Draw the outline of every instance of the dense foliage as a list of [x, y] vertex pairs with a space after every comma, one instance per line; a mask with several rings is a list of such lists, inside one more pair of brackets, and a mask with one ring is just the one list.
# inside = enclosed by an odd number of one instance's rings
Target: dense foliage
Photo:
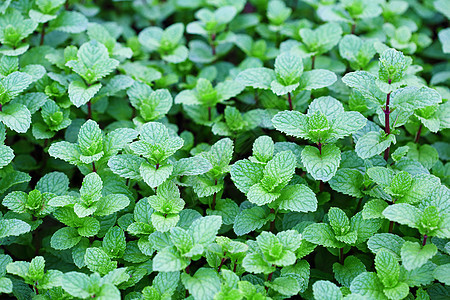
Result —
[[0, 292], [2, 299], [148, 299], [251, 300], [296, 298], [325, 300], [352, 299], [450, 299], [450, 146], [450, 27], [450, 0], [114, 0], [3, 0], [0, 4]]

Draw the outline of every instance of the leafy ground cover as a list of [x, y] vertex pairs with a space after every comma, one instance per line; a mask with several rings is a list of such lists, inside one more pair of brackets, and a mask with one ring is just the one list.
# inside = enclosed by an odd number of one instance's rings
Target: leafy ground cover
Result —
[[448, 299], [450, 292], [450, 194], [449, 190], [450, 82], [450, 2], [446, 0], [317, 0], [295, 1], [265, 0], [115, 0], [5, 0], [0, 3], [0, 288], [1, 299], [208, 299], [316, 299], [320, 300], [357, 299]]

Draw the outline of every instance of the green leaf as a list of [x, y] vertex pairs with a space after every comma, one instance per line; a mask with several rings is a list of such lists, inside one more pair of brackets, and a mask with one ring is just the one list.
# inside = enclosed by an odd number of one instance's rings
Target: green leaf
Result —
[[275, 71], [277, 82], [284, 86], [296, 85], [297, 87], [300, 80], [300, 76], [302, 75], [303, 71], [303, 65], [301, 57], [297, 55], [290, 52], [284, 52], [276, 57], [274, 68], [275, 66]]
[[122, 194], [109, 194], [109, 195], [102, 197], [97, 203], [97, 208], [95, 212], [96, 217], [97, 216], [107, 216], [119, 211], [127, 207], [130, 203], [130, 201], [128, 197]]
[[308, 120], [307, 116], [299, 112], [295, 111], [283, 111], [278, 113], [273, 117], [272, 121], [273, 125], [277, 130], [282, 132], [288, 135], [293, 136], [299, 138], [307, 138], [309, 129], [308, 126]]
[[81, 33], [87, 29], [88, 21], [86, 17], [82, 14], [74, 11], [69, 11], [65, 10], [58, 14], [56, 19], [50, 21], [49, 26], [50, 29], [56, 31], [61, 31], [69, 33]]
[[122, 229], [116, 226], [114, 226], [109, 229], [106, 233], [103, 239], [102, 244], [103, 250], [111, 256], [117, 257], [121, 257], [125, 251], [126, 245], [125, 233]]
[[103, 275], [113, 270], [117, 267], [117, 262], [111, 260], [109, 256], [100, 248], [93, 247], [95, 248], [87, 248], [85, 255], [85, 261], [88, 268], [93, 272], [97, 272]]
[[265, 285], [281, 294], [285, 296], [294, 296], [298, 294], [301, 288], [299, 283], [295, 278], [288, 276], [286, 277], [279, 277], [275, 279], [271, 282], [265, 282]]
[[95, 96], [102, 86], [101, 83], [94, 84], [90, 86], [88, 86], [82, 81], [76, 80], [78, 81], [73, 81], [70, 83], [68, 91], [70, 100], [74, 105], [78, 108], [87, 103]]
[[173, 169], [173, 165], [168, 165], [160, 166], [157, 170], [156, 167], [146, 162], [143, 162], [140, 167], [140, 174], [146, 184], [153, 188], [157, 187], [163, 183], [172, 173]]
[[312, 190], [308, 186], [301, 184], [297, 184], [293, 185], [290, 185], [283, 189], [280, 196], [276, 201], [276, 206], [280, 209], [282, 209], [299, 212], [313, 212], [317, 210], [317, 201], [316, 196]]
[[403, 245], [401, 249], [401, 254], [402, 264], [406, 270], [410, 271], [417, 268], [421, 267], [423, 265], [437, 253], [437, 247], [432, 244], [428, 244], [422, 247], [419, 243], [415, 242], [406, 241]]
[[[88, 120], [82, 125], [78, 134], [78, 143], [81, 153], [85, 156], [84, 160], [88, 160], [84, 163], [89, 163], [100, 158], [96, 156], [103, 153], [103, 134], [99, 126], [96, 122], [92, 120]], [[89, 156], [95, 156], [95, 158], [88, 159]]]
[[360, 171], [352, 169], [343, 168], [338, 170], [333, 178], [329, 181], [330, 187], [334, 190], [344, 194], [359, 198], [363, 196], [361, 189], [363, 186], [363, 176]]
[[280, 193], [267, 191], [263, 185], [259, 183], [254, 185], [248, 190], [247, 197], [250, 202], [260, 206], [270, 203], [276, 200], [280, 195]]
[[365, 159], [370, 158], [374, 156], [379, 154], [388, 148], [391, 144], [391, 143], [395, 144], [396, 142], [395, 135], [391, 134], [386, 136], [382, 131], [378, 132], [372, 131], [367, 133], [358, 139], [355, 149], [359, 157]]
[[350, 291], [354, 294], [362, 295], [370, 299], [387, 299], [383, 291], [384, 287], [381, 281], [377, 277], [376, 273], [368, 272], [363, 272], [355, 278], [352, 282], [350, 287]]
[[58, 230], [52, 235], [50, 243], [52, 247], [53, 248], [57, 250], [62, 250], [69, 249], [73, 247], [77, 244], [78, 244], [81, 239], [81, 237], [76, 229], [71, 227], [64, 227]]
[[70, 67], [75, 72], [81, 76], [85, 80], [90, 84], [95, 82], [111, 73], [118, 65], [119, 61], [109, 58], [108, 49], [102, 44], [95, 40], [91, 40], [91, 41], [83, 44], [77, 52], [77, 56], [78, 60], [72, 60], [66, 63], [66, 66]]
[[214, 241], [217, 234], [219, 230], [222, 225], [222, 218], [219, 216], [206, 216], [208, 217], [199, 218], [193, 221], [191, 225], [188, 230], [190, 234], [191, 234], [193, 238], [194, 244], [200, 244], [206, 246]]
[[0, 219], [0, 238], [2, 238], [12, 236], [18, 236], [28, 232], [31, 230], [31, 226], [27, 223], [21, 220], [17, 219]]
[[181, 256], [179, 252], [172, 248], [168, 247], [163, 250], [158, 252], [153, 259], [153, 271], [168, 272], [181, 271], [189, 265], [189, 260]]
[[276, 78], [275, 72], [273, 70], [266, 68], [249, 68], [239, 73], [235, 80], [242, 83], [245, 86], [249, 86], [254, 88], [263, 89], [270, 89], [271, 84]]
[[9, 128], [19, 133], [25, 133], [29, 129], [31, 122], [31, 113], [24, 105], [15, 103], [10, 104], [5, 106], [1, 112], [0, 110], [0, 120]]
[[258, 274], [260, 273], [267, 274], [274, 272], [277, 269], [272, 264], [264, 260], [264, 258], [258, 253], [248, 253], [245, 257], [242, 262], [242, 265], [246, 271], [251, 273]]
[[17, 71], [13, 72], [0, 80], [0, 101], [2, 105], [15, 98], [29, 86], [32, 82], [32, 77], [26, 73]]
[[255, 206], [251, 208], [242, 210], [236, 217], [233, 228], [236, 235], [241, 236], [251, 232], [262, 227], [268, 220], [269, 213], [269, 209], [262, 207]]
[[322, 146], [321, 150], [315, 147], [310, 146], [306, 146], [302, 152], [302, 162], [306, 169], [311, 175], [314, 179], [324, 181], [324, 182], [328, 181], [335, 175], [340, 163], [341, 157], [339, 148], [332, 144], [328, 144]]
[[172, 176], [187, 176], [198, 175], [203, 174], [209, 171], [213, 168], [212, 164], [206, 159], [200, 156], [193, 156], [195, 157], [183, 158], [174, 163], [174, 168]]
[[339, 24], [335, 23], [327, 23], [322, 25], [321, 25], [314, 30], [308, 28], [304, 28], [300, 29], [299, 34], [302, 39], [303, 43], [308, 47], [309, 51], [313, 54], [321, 54], [326, 52], [332, 49], [336, 45], [337, 45], [342, 35], [342, 30]]
[[362, 213], [364, 219], [383, 218], [384, 218], [383, 214], [382, 213], [388, 205], [384, 200], [378, 199], [373, 199], [366, 203], [363, 208]]
[[385, 287], [390, 288], [395, 287], [398, 282], [400, 271], [400, 267], [398, 262], [396, 258], [389, 250], [382, 249], [376, 253], [375, 260], [375, 268], [377, 272], [378, 277]]
[[258, 161], [267, 163], [269, 161], [273, 158], [274, 150], [274, 144], [272, 140], [269, 136], [261, 136], [257, 138], [253, 144], [253, 148], [252, 149], [253, 155]]
[[336, 285], [329, 281], [321, 280], [319, 280], [314, 283], [312, 287], [313, 291], [314, 297], [317, 300], [339, 300], [343, 298], [342, 292], [341, 291]]
[[416, 88], [418, 87], [405, 87], [397, 90], [391, 93], [391, 104], [392, 108], [396, 108], [413, 111], [413, 110], [433, 105], [442, 102], [441, 96], [436, 90], [426, 87]]
[[66, 292], [75, 297], [83, 298], [88, 298], [90, 295], [89, 286], [90, 288], [90, 280], [87, 274], [76, 272], [68, 272], [63, 275], [61, 281], [61, 286]]
[[449, 285], [450, 281], [450, 275], [449, 277], [450, 267], [450, 263], [446, 263], [448, 264], [439, 265], [441, 266], [436, 267], [433, 273], [434, 278], [435, 278], [439, 281], [447, 285]]
[[250, 188], [254, 185], [260, 182], [263, 176], [264, 165], [252, 162], [248, 160], [244, 159], [236, 162], [231, 168], [230, 175], [231, 173], [231, 178], [238, 189], [242, 192], [247, 194]]
[[386, 98], [386, 94], [382, 92], [376, 84], [376, 80], [377, 80], [376, 76], [368, 72], [364, 71], [359, 71], [355, 72], [347, 73], [341, 80], [348, 86], [360, 92], [363, 97], [371, 102], [376, 105], [379, 106], [384, 104]]
[[300, 81], [300, 85], [299, 90], [307, 90], [318, 89], [322, 88], [327, 87], [335, 83], [337, 79], [336, 75], [332, 72], [328, 70], [322, 69], [314, 69], [316, 70], [307, 71], [302, 74]]
[[[439, 30], [438, 37], [442, 45], [442, 49], [444, 53], [450, 53], [450, 29], [448, 28]], [[443, 0], [437, 0], [439, 1], [435, 1], [434, 3], [435, 7], [439, 2], [441, 5], [445, 5]], [[450, 15], [448, 8], [446, 11], [448, 16], [449, 15]], [[445, 9], [441, 10], [444, 11], [444, 10]]]
[[213, 299], [215, 294], [217, 294], [220, 290], [221, 284], [220, 279], [217, 273], [213, 269], [207, 268], [199, 268], [192, 277], [186, 273], [181, 274], [181, 281], [188, 291], [193, 295], [194, 299], [203, 300]]
[[409, 204], [403, 203], [398, 204], [394, 204], [389, 206], [383, 211], [383, 215], [390, 220], [404, 225], [408, 225], [409, 227], [416, 228], [419, 226], [421, 219], [422, 211], [415, 207]]
[[333, 264], [333, 269], [334, 275], [337, 281], [344, 286], [350, 287], [352, 281], [360, 274], [366, 271], [366, 267], [357, 257], [353, 256], [349, 256], [344, 259], [344, 264], [336, 263]]
[[305, 228], [303, 232], [303, 238], [309, 242], [326, 247], [336, 248], [340, 248], [344, 246], [344, 243], [340, 242], [336, 240], [334, 232], [329, 224], [321, 223], [313, 223]]
[[14, 158], [15, 157], [14, 154], [13, 150], [8, 146], [2, 145], [0, 145], [0, 169], [9, 164]]
[[141, 176], [139, 169], [141, 165], [145, 160], [142, 158], [135, 155], [127, 154], [122, 154], [111, 157], [108, 162], [108, 166], [112, 172], [122, 177], [131, 179], [135, 179], [140, 180]]
[[379, 68], [378, 75], [379, 79], [387, 83], [389, 80], [393, 83], [398, 82], [405, 76], [407, 69], [410, 63], [403, 53], [392, 48], [388, 48], [380, 54], [379, 63]]

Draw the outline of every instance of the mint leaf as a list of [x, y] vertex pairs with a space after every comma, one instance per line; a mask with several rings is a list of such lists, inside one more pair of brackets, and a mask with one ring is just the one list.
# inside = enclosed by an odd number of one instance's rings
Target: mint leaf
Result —
[[302, 152], [302, 162], [308, 172], [313, 178], [317, 180], [328, 181], [335, 175], [340, 163], [341, 157], [340, 150], [334, 145], [325, 145], [320, 149], [310, 146], [306, 146]]
[[437, 249], [435, 245], [431, 244], [428, 244], [421, 247], [419, 243], [409, 242], [411, 241], [406, 241], [403, 245], [401, 249], [401, 254], [402, 264], [406, 270], [410, 271], [417, 268], [421, 267], [423, 265], [437, 253]]

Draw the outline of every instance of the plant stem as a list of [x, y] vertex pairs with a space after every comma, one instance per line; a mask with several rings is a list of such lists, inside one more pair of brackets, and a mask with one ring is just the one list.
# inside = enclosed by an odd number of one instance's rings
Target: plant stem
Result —
[[216, 55], [216, 48], [215, 43], [216, 35], [217, 34], [213, 33], [211, 35], [211, 41], [210, 45], [212, 49], [212, 55]]
[[388, 233], [392, 233], [393, 231], [394, 223], [395, 222], [391, 221], [390, 220]]
[[[275, 217], [273, 221], [271, 221], [270, 226], [270, 232], [274, 233], [275, 229]], [[270, 213], [276, 214], [275, 210], [272, 207], [270, 210]]]
[[315, 68], [315, 62], [316, 56], [315, 55], [311, 57], [311, 70]]
[[351, 34], [355, 34], [356, 27], [356, 23], [353, 23], [351, 29]]
[[208, 121], [211, 121], [212, 117], [211, 107], [209, 105], [208, 110]]
[[291, 94], [292, 93], [288, 92], [288, 98], [289, 108], [292, 112], [293, 109], [293, 106], [291, 96]]
[[92, 162], [92, 166], [93, 172], [97, 172], [95, 164], [95, 162]]
[[[273, 272], [271, 272], [268, 276], [268, 277], [267, 281], [270, 282], [272, 280]], [[267, 286], [265, 287], [266, 291], [268, 291], [268, 287]]]
[[237, 260], [236, 260], [233, 267], [233, 271], [235, 274], [237, 267]]
[[344, 264], [344, 249], [343, 247], [339, 249], [339, 262], [340, 264]]
[[[220, 273], [222, 267], [227, 258], [225, 257], [221, 259], [221, 262], [218, 268], [218, 273]], [[226, 252], [224, 252], [224, 255], [226, 255]]]
[[415, 141], [413, 142], [418, 143], [420, 138], [421, 132], [423, 125], [422, 123], [421, 125], [420, 125], [415, 137]]
[[41, 34], [40, 39], [40, 45], [43, 45], [44, 44], [45, 30], [47, 26], [47, 23], [44, 23], [42, 26]]
[[[217, 193], [215, 192], [214, 191], [212, 204], [211, 206], [212, 210], [214, 210], [216, 205], [216, 201]], [[217, 179], [215, 179], [215, 185], [217, 185]]]
[[88, 113], [87, 117], [88, 119], [92, 119], [92, 112], [91, 101], [88, 101], [87, 103]]
[[358, 212], [362, 203], [363, 198], [360, 198], [357, 204], [356, 208], [356, 212]]
[[426, 244], [426, 243], [428, 236], [425, 234], [423, 238], [422, 246], [425, 246]]
[[[387, 94], [386, 101], [386, 105], [384, 110], [385, 118], [385, 132], [388, 136], [391, 133], [390, 128], [390, 112], [391, 112], [389, 107], [390, 101], [390, 97], [391, 93], [390, 92]], [[390, 147], [388, 147], [385, 151], [384, 155], [384, 159], [387, 161], [389, 157]], [[388, 83], [391, 84], [391, 79], [390, 80], [389, 78]]]
[[319, 150], [320, 156], [322, 153], [321, 154], [322, 147], [322, 143], [318, 142], [317, 145], [317, 146]]

